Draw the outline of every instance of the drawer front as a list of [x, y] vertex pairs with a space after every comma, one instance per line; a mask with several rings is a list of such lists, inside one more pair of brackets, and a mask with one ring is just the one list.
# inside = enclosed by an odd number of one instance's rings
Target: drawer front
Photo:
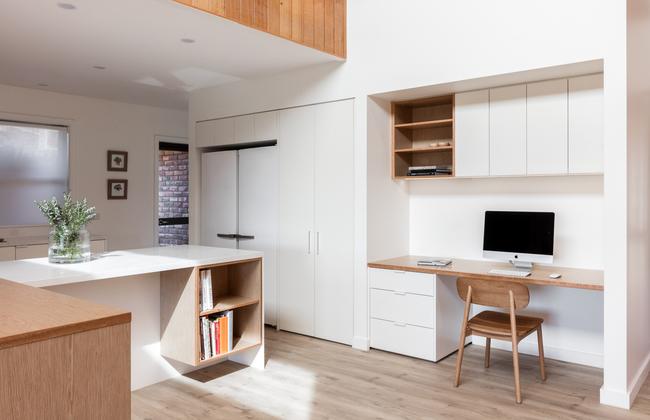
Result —
[[370, 268], [369, 271], [369, 282], [371, 288], [383, 289], [418, 294], [430, 296], [434, 296], [435, 275], [431, 274], [381, 269]]
[[371, 347], [396, 353], [433, 361], [434, 359], [434, 330], [430, 329], [406, 324], [400, 324], [377, 319], [371, 319]]
[[16, 260], [28, 259], [35, 258], [43, 258], [48, 256], [48, 249], [49, 247], [46, 243], [41, 245], [16, 246]]
[[376, 289], [371, 289], [370, 293], [371, 303], [371, 317], [376, 318], [430, 328], [434, 328], [434, 298], [430, 296], [411, 294], [403, 292], [399, 292]]

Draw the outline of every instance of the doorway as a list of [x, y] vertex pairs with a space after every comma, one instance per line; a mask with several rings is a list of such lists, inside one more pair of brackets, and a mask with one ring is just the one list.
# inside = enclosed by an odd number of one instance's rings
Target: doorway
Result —
[[156, 142], [157, 156], [157, 218], [158, 222], [156, 234], [158, 246], [184, 245], [189, 243], [189, 149], [187, 144], [172, 142], [167, 139], [163, 141], [157, 138]]

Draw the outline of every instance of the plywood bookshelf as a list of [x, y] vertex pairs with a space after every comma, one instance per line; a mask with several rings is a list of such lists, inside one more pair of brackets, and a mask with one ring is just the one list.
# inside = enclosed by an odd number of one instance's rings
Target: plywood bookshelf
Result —
[[[392, 121], [391, 151], [392, 159], [392, 175], [394, 179], [417, 179], [448, 178], [454, 176], [454, 95], [448, 95], [409, 101], [395, 102], [391, 103]], [[428, 176], [408, 176], [409, 166], [430, 166], [432, 165], [451, 168], [451, 174], [443, 174]]]
[[[263, 319], [262, 284], [262, 258], [256, 258], [249, 260], [204, 266], [161, 273], [161, 355], [194, 366], [203, 366], [218, 362], [240, 352], [262, 345]], [[233, 336], [232, 351], [205, 359], [201, 359], [201, 317], [233, 309]], [[200, 273], [205, 270], [211, 270], [214, 308], [202, 312], [200, 301]]]

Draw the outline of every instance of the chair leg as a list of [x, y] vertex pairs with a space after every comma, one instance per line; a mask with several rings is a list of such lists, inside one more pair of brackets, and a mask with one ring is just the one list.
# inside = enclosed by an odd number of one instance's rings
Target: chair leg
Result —
[[546, 381], [546, 376], [544, 360], [543, 338], [542, 337], [542, 326], [540, 325], [537, 330], [538, 347], [539, 359], [540, 370], [542, 381]]
[[491, 338], [486, 338], [485, 357], [485, 365], [484, 363], [485, 368], [489, 368], [490, 364], [491, 341]]
[[461, 368], [463, 359], [464, 351], [464, 347], [465, 335], [462, 331], [458, 351], [456, 363], [455, 379], [454, 386], [458, 387], [460, 383]]
[[520, 375], [519, 366], [519, 362], [518, 345], [516, 337], [513, 337], [512, 342], [513, 367], [514, 371], [515, 387], [516, 403], [520, 404], [522, 400], [521, 398]]

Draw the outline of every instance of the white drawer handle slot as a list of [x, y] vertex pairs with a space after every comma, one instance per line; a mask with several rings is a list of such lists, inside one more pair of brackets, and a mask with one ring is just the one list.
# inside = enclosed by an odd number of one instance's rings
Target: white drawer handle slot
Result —
[[395, 270], [392, 272], [395, 274], [405, 274], [405, 271], [401, 271]]
[[394, 294], [400, 296], [405, 296], [406, 294], [406, 292], [394, 291]]
[[406, 327], [407, 324], [405, 323], [398, 322], [394, 322], [393, 325], [399, 327]]

